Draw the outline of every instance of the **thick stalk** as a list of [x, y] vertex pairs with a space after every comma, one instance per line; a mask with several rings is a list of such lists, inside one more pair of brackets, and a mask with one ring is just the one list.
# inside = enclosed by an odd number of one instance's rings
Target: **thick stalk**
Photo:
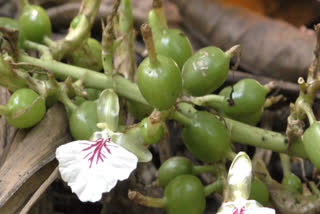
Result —
[[43, 60], [21, 54], [20, 57], [20, 61], [30, 63], [44, 68], [52, 72], [59, 78], [65, 78], [70, 75], [74, 79], [79, 79], [84, 78], [84, 84], [88, 87], [101, 89], [108, 88], [112, 88], [121, 96], [127, 97], [129, 99], [139, 102], [143, 104], [149, 105], [145, 99], [142, 96], [136, 84], [129, 81], [120, 76], [113, 77], [113, 83], [112, 78], [102, 73], [100, 73], [87, 69], [62, 63], [54, 60]]
[[[84, 77], [84, 84], [88, 87], [103, 89], [104, 88], [113, 88], [119, 95], [144, 104], [149, 105], [142, 96], [136, 84], [129, 81], [120, 76], [114, 76], [114, 85], [111, 79], [105, 75], [91, 70], [74, 66], [51, 60], [42, 60], [21, 54], [20, 57], [20, 61], [31, 63], [35, 65], [40, 66], [52, 72], [57, 76], [63, 78], [70, 76], [75, 79], [79, 79]], [[255, 146], [272, 150], [276, 152], [287, 153], [289, 145], [287, 138], [283, 135], [279, 133], [247, 125], [243, 123], [226, 118], [225, 119], [226, 125], [230, 131], [232, 141], [244, 144]], [[185, 124], [192, 124], [191, 118], [184, 116], [190, 114], [191, 105], [185, 104], [183, 105], [179, 105], [179, 108], [183, 113], [185, 108], [186, 109], [185, 115], [183, 114], [176, 111], [169, 116], [170, 119], [175, 119]], [[290, 151], [293, 156], [298, 152]], [[303, 151], [298, 151], [302, 154], [296, 154], [300, 156], [303, 155]], [[291, 146], [297, 142], [291, 142]], [[190, 108], [182, 107], [184, 106], [189, 106]]]
[[[245, 124], [228, 118], [224, 118], [226, 125], [230, 131], [231, 140], [235, 142], [247, 145], [250, 145], [267, 149], [277, 152], [285, 153], [289, 152], [291, 154], [289, 155], [307, 157], [302, 149], [291, 150], [291, 148], [300, 148], [300, 145], [303, 146], [301, 142], [300, 143], [300, 138], [293, 142], [291, 142], [290, 147], [287, 138], [283, 135], [279, 133], [263, 129]], [[179, 113], [180, 114], [171, 114], [169, 118], [174, 119], [184, 124], [191, 124], [192, 120], [184, 115], [188, 115], [191, 112], [195, 112], [195, 108], [193, 111], [191, 105], [186, 103], [182, 105], [179, 105], [179, 108], [183, 114]]]
[[269, 149], [276, 152], [280, 152], [284, 153], [287, 152], [288, 147], [288, 143], [286, 138], [282, 134], [275, 132], [266, 130], [248, 125], [237, 121], [226, 118], [224, 118], [225, 121], [227, 126], [230, 131], [232, 141], [243, 144], [250, 145], [267, 149]]

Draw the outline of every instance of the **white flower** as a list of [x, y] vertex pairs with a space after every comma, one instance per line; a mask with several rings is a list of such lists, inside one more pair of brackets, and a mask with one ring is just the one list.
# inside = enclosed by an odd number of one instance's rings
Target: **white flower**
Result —
[[219, 209], [217, 214], [275, 214], [275, 210], [273, 209], [264, 207], [254, 200], [236, 199], [235, 201], [231, 202], [227, 202], [222, 204], [222, 205]]
[[71, 188], [81, 201], [86, 202], [86, 201], [95, 202], [101, 199], [103, 192], [108, 192], [116, 185], [118, 180], [122, 181], [128, 178], [131, 173], [137, 166], [138, 158], [132, 153], [128, 151], [119, 145], [112, 142], [111, 137], [108, 132], [96, 132], [93, 137], [94, 141], [80, 140], [71, 142], [58, 147], [56, 151], [56, 157], [59, 162], [59, 170], [62, 178]]
[[249, 197], [251, 185], [252, 175], [252, 166], [251, 161], [248, 155], [243, 152], [239, 152], [233, 161], [230, 167], [227, 180], [228, 186], [227, 192], [224, 199], [225, 201], [219, 209], [217, 214], [275, 214], [275, 210], [270, 208], [266, 208], [254, 200], [247, 200]]

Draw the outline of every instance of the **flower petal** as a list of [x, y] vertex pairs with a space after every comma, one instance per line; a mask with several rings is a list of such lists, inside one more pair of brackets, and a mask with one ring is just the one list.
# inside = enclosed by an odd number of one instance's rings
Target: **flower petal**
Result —
[[122, 147], [114, 143], [108, 138], [101, 138], [95, 141], [76, 141], [60, 146], [56, 151], [56, 157], [59, 162], [59, 169], [62, 179], [68, 183], [74, 193], [76, 193], [80, 200], [84, 202], [87, 201], [94, 202], [100, 200], [103, 192], [109, 192], [116, 184], [118, 180], [124, 180], [128, 178], [131, 173], [137, 166], [138, 158], [133, 154]]
[[257, 202], [253, 200], [250, 200], [238, 199], [232, 202], [226, 202], [222, 204], [217, 213], [218, 214], [275, 214], [275, 210], [270, 208], [263, 207]]

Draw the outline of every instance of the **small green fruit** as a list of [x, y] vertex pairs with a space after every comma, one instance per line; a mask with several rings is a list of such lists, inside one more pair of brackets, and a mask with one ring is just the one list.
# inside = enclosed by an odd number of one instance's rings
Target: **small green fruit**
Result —
[[203, 111], [199, 111], [194, 114], [191, 124], [184, 127], [183, 131], [182, 136], [184, 143], [190, 152], [196, 157], [203, 161], [208, 162], [216, 162], [221, 160], [225, 158], [231, 150], [230, 144], [231, 140], [227, 129], [223, 123], [223, 122], [213, 115], [207, 112]]
[[169, 182], [180, 175], [191, 174], [193, 173], [193, 164], [188, 158], [182, 157], [171, 157], [162, 164], [158, 171], [158, 182], [161, 187], [165, 187]]
[[91, 137], [94, 132], [99, 130], [96, 125], [98, 123], [97, 110], [97, 105], [95, 102], [91, 101], [85, 101], [73, 112], [72, 113], [70, 118], [69, 119], [69, 125], [71, 133], [74, 139], [79, 140], [87, 140]]
[[172, 180], [166, 187], [164, 195], [167, 202], [166, 210], [168, 214], [203, 214], [205, 209], [206, 203], [205, 197], [204, 188], [200, 180], [196, 176], [190, 175], [181, 175]]
[[155, 108], [160, 110], [164, 110], [168, 109], [175, 104], [176, 100], [180, 94], [182, 89], [182, 83], [181, 74], [179, 69], [176, 63], [171, 59], [167, 57], [161, 55], [157, 55], [157, 64], [152, 64], [149, 58], [144, 59], [142, 63], [138, 66], [137, 83], [140, 91], [145, 99]]
[[[34, 91], [28, 88], [23, 88], [14, 92], [10, 98], [8, 102], [7, 107], [9, 114], [5, 116], [9, 124], [17, 128], [29, 128], [37, 124], [44, 116], [46, 112], [45, 102], [44, 99], [39, 99], [39, 95]], [[18, 117], [14, 116], [18, 113]], [[37, 100], [34, 104], [34, 102], [37, 98]]]
[[246, 115], [257, 112], [261, 110], [264, 104], [266, 95], [267, 95], [268, 91], [267, 89], [254, 79], [242, 79], [234, 85], [234, 90], [232, 94], [232, 100], [230, 100], [231, 89], [225, 96], [223, 103], [223, 112], [230, 116], [241, 115]]
[[20, 18], [19, 16], [19, 21], [20, 29], [23, 33], [26, 39], [34, 42], [41, 43], [43, 40], [45, 36], [51, 37], [52, 30], [51, 29], [51, 22], [49, 17], [47, 13], [42, 7], [34, 5], [27, 5], [23, 8]]
[[231, 57], [225, 53], [221, 49], [212, 46], [201, 49], [198, 51], [186, 61], [182, 69], [183, 89], [189, 94], [193, 96], [201, 96], [212, 93], [214, 91], [224, 83], [228, 75], [229, 70], [229, 66]]
[[282, 184], [286, 190], [296, 193], [302, 193], [302, 185], [301, 181], [295, 174], [291, 173], [287, 174], [289, 175], [284, 176], [282, 180]]
[[269, 192], [267, 187], [260, 179], [256, 178], [255, 177], [251, 185], [251, 189], [249, 199], [255, 200], [257, 201], [264, 206], [267, 206], [269, 202]]

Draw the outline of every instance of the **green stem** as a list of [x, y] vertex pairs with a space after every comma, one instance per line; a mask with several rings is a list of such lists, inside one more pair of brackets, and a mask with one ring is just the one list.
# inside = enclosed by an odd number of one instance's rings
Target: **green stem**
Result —
[[[23, 62], [27, 62], [44, 68], [54, 73], [56, 76], [64, 78], [70, 76], [75, 79], [79, 79], [85, 76], [84, 83], [87, 87], [91, 87], [100, 89], [109, 88], [113, 88], [119, 95], [143, 104], [149, 105], [142, 96], [136, 84], [129, 81], [120, 76], [115, 76], [113, 84], [111, 78], [101, 73], [95, 72], [91, 70], [74, 66], [51, 60], [42, 60], [21, 54], [19, 60]], [[225, 119], [226, 124], [230, 131], [232, 141], [244, 144], [274, 150], [272, 151], [284, 153], [291, 152], [293, 156], [297, 153], [293, 151], [288, 151], [296, 142], [290, 142], [290, 148], [287, 138], [283, 135], [279, 133], [247, 125], [243, 123], [226, 118]], [[193, 106], [189, 104], [189, 109], [184, 107], [180, 110], [187, 109], [187, 112], [182, 113], [175, 111], [170, 115], [171, 119], [175, 119], [186, 125], [192, 124], [192, 120], [185, 116], [186, 115], [190, 114], [190, 110]], [[185, 102], [184, 106], [188, 105]]]
[[178, 121], [182, 123], [184, 125], [190, 125], [192, 124], [192, 120], [191, 119], [187, 117], [183, 114], [177, 111], [172, 111], [169, 116], [169, 119], [173, 119]]
[[9, 115], [10, 112], [7, 106], [5, 105], [0, 105], [0, 115], [5, 115], [3, 116]]
[[166, 18], [165, 13], [163, 7], [162, 0], [153, 0], [153, 10], [155, 14], [155, 18], [157, 19], [157, 26], [161, 31], [164, 30], [168, 29], [167, 21]]
[[189, 117], [192, 117], [197, 111], [193, 106], [187, 103], [181, 102], [182, 103], [178, 103], [177, 106], [177, 110], [180, 110], [178, 111], [185, 113], [183, 114]]
[[19, 60], [23, 62], [27, 62], [44, 68], [54, 73], [57, 77], [61, 78], [65, 78], [70, 75], [74, 79], [80, 79], [84, 77], [84, 84], [88, 87], [95, 88], [99, 89], [112, 88], [121, 96], [127, 97], [129, 99], [139, 102], [143, 104], [149, 105], [143, 97], [138, 89], [137, 85], [127, 80], [120, 76], [114, 76], [112, 82], [112, 78], [102, 73], [96, 72], [91, 70], [70, 65], [53, 60], [43, 60], [32, 57], [26, 55], [20, 54]]
[[128, 196], [130, 200], [134, 201], [134, 202], [147, 207], [159, 208], [163, 208], [166, 206], [166, 202], [165, 198], [156, 198], [142, 195], [141, 193], [135, 191], [131, 191], [129, 190]]
[[283, 172], [283, 176], [287, 176], [291, 173], [291, 169], [290, 158], [287, 154], [280, 154], [280, 158], [282, 166]]
[[[272, 150], [272, 151], [284, 153], [290, 153], [290, 155], [296, 156], [306, 157], [306, 153], [302, 150], [303, 146], [299, 139], [291, 143], [289, 148], [289, 143], [286, 137], [280, 133], [267, 130], [245, 124], [228, 118], [224, 118], [226, 124], [230, 131], [232, 141], [243, 144]], [[179, 121], [184, 124], [191, 124], [191, 120], [183, 115], [193, 114], [196, 110], [190, 104], [184, 103], [181, 106], [179, 103], [179, 108], [183, 114], [181, 119], [179, 115], [171, 115], [171, 118]], [[291, 148], [296, 148], [294, 149], [296, 150], [291, 150]], [[296, 149], [297, 148], [302, 148], [300, 149]]]
[[226, 154], [226, 158], [231, 161], [234, 161], [232, 160], [236, 157], [236, 153], [234, 152], [230, 149]]
[[224, 183], [222, 179], [217, 179], [216, 181], [204, 187], [205, 196], [207, 197], [208, 196], [215, 192], [222, 192], [224, 185]]
[[52, 39], [47, 36], [44, 36], [43, 43], [50, 47], [51, 45], [52, 47], [55, 43]]
[[228, 128], [229, 128], [231, 136], [231, 140], [235, 142], [243, 144], [250, 145], [267, 149], [270, 149], [276, 152], [280, 152], [284, 153], [287, 152], [288, 144], [286, 137], [279, 133], [267, 130], [248, 125], [237, 121], [226, 118], [224, 118]]
[[303, 110], [306, 115], [307, 115], [310, 125], [314, 123], [315, 121], [316, 123], [316, 118], [311, 107], [311, 106], [306, 103], [299, 103], [298, 106], [301, 110]]
[[70, 53], [81, 45], [83, 41], [85, 41], [89, 36], [90, 31], [88, 30], [90, 27], [88, 19], [86, 16], [81, 16], [79, 23], [75, 29], [71, 28], [65, 38], [56, 42], [55, 42], [50, 46], [54, 59], [58, 60], [62, 59], [65, 55]]
[[87, 29], [89, 33], [91, 30], [91, 28], [94, 23], [95, 20], [101, 3], [101, 0], [82, 0], [82, 4], [80, 8], [79, 14], [83, 14], [88, 18], [89, 24], [90, 27]]
[[119, 18], [119, 29], [121, 33], [128, 33], [128, 31], [132, 30], [133, 26], [133, 20], [132, 5], [131, 0], [122, 0], [121, 3]]
[[68, 96], [64, 95], [60, 95], [59, 97], [58, 95], [58, 100], [62, 103], [73, 112], [77, 109], [77, 105], [76, 105], [72, 102]]
[[215, 171], [215, 165], [201, 165], [199, 166], [194, 166], [193, 169], [193, 173], [194, 175], [198, 175], [204, 173], [215, 173], [216, 169]]
[[211, 95], [207, 95], [200, 97], [189, 97], [190, 101], [196, 105], [201, 106], [206, 106], [211, 107], [216, 109], [220, 109], [222, 105], [224, 100], [224, 96], [212, 94]]
[[44, 45], [27, 40], [25, 40], [24, 43], [24, 47], [26, 47], [26, 49], [35, 50], [40, 52], [42, 56], [40, 57], [43, 59], [49, 60], [52, 59], [52, 56], [50, 51], [48, 47]]
[[75, 29], [70, 26], [68, 34], [63, 39], [56, 42], [51, 43], [50, 46], [54, 59], [58, 60], [62, 59], [65, 55], [70, 54], [81, 45], [83, 41], [84, 41], [88, 38], [90, 34], [91, 28], [93, 24], [100, 6], [101, 0], [83, 0], [80, 9], [79, 14], [85, 14], [81, 16], [78, 24]]

